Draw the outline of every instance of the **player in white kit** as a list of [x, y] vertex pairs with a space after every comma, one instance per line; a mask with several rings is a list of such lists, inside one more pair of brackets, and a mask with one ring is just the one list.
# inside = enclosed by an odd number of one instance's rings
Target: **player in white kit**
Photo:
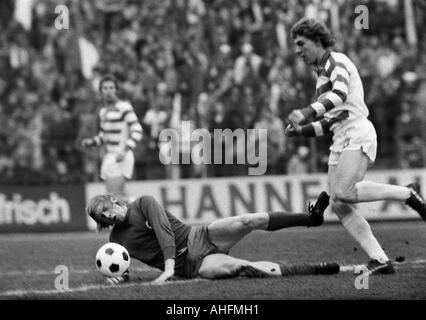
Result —
[[334, 41], [328, 29], [321, 23], [312, 19], [302, 19], [293, 26], [291, 34], [295, 44], [296, 52], [304, 61], [308, 65], [314, 66], [317, 74], [316, 95], [316, 101], [305, 108], [293, 110], [288, 117], [289, 125], [286, 130], [286, 135], [291, 136], [299, 135], [309, 137], [321, 136], [330, 131], [333, 133], [333, 143], [330, 150], [328, 177], [331, 200], [331, 208], [341, 221], [346, 230], [360, 245], [371, 259], [367, 266], [368, 274], [379, 273], [394, 273], [394, 269], [392, 264], [375, 237], [366, 219], [356, 211], [355, 203], [385, 200], [400, 200], [418, 212], [422, 218], [426, 221], [426, 205], [418, 183], [412, 183], [406, 186], [398, 186], [373, 182], [364, 180], [368, 166], [374, 163], [376, 157], [377, 143], [376, 131], [372, 123], [367, 119], [369, 111], [364, 101], [363, 85], [356, 67], [345, 54], [331, 50]]
[[102, 162], [100, 175], [101, 179], [105, 181], [107, 192], [115, 195], [120, 198], [125, 197], [125, 181], [132, 179], [135, 161], [134, 151], [139, 141], [141, 141], [143, 134], [141, 125], [130, 103], [126, 101], [121, 100], [117, 97], [118, 85], [117, 79], [111, 75], [107, 75], [101, 79], [99, 87], [104, 105], [99, 112], [99, 119], [100, 129], [98, 135], [90, 139], [84, 139], [82, 142], [83, 147], [104, 146], [104, 153]]

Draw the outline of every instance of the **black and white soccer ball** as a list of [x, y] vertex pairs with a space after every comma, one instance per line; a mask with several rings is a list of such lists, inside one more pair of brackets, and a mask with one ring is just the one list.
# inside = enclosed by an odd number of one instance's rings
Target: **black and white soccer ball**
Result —
[[130, 263], [130, 256], [126, 248], [116, 243], [109, 242], [102, 246], [98, 251], [96, 255], [96, 266], [99, 271], [104, 275], [108, 277], [117, 277], [121, 276], [129, 269]]

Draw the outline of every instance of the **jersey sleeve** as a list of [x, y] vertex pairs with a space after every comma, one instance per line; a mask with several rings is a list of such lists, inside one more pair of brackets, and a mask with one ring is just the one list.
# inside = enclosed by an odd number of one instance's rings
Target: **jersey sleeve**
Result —
[[309, 106], [314, 109], [317, 117], [323, 116], [326, 112], [332, 109], [341, 105], [346, 101], [349, 89], [349, 78], [350, 80], [349, 66], [346, 61], [340, 58], [339, 60], [331, 54], [326, 64], [325, 69], [326, 74], [329, 78], [331, 83], [331, 89], [322, 95], [313, 103]]
[[305, 137], [317, 137], [322, 136], [330, 131], [331, 123], [325, 119], [321, 119], [321, 120], [316, 121], [308, 124], [304, 126], [302, 126], [302, 135]]
[[157, 238], [164, 256], [164, 260], [170, 259], [174, 259], [176, 250], [174, 233], [172, 228], [169, 222], [167, 215], [165, 211], [162, 207], [153, 197], [149, 196], [144, 196], [140, 198], [140, 202], [142, 210], [145, 215], [148, 222], [153, 229]]
[[93, 140], [98, 147], [104, 143], [104, 136], [105, 134], [103, 126], [103, 119], [105, 116], [105, 110], [103, 109], [101, 109], [99, 113], [99, 120], [98, 124], [99, 128], [98, 134], [93, 138]]
[[126, 103], [124, 108], [125, 108], [124, 112], [123, 113], [123, 118], [129, 128], [129, 138], [126, 142], [126, 144], [129, 148], [133, 150], [136, 148], [137, 142], [141, 141], [143, 136], [142, 126], [141, 125], [134, 111], [132, 106], [128, 103]]
[[317, 120], [306, 125], [302, 126], [302, 132], [301, 132], [304, 137], [315, 137], [322, 136], [330, 132], [332, 125], [349, 117], [349, 115], [348, 111], [342, 111], [335, 117], [330, 119], [326, 119], [323, 117]]

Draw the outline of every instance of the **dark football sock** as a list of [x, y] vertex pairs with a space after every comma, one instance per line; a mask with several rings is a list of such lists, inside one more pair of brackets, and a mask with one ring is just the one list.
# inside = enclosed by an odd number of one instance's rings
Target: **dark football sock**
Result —
[[281, 274], [283, 276], [305, 275], [309, 275], [324, 274], [322, 275], [330, 274], [334, 274], [339, 273], [340, 269], [340, 265], [334, 262], [330, 263], [307, 263], [292, 265], [285, 263], [279, 263]]
[[269, 212], [269, 224], [267, 230], [270, 231], [280, 230], [280, 229], [298, 226], [309, 226], [311, 223], [309, 219], [307, 214], [292, 214], [281, 212]]

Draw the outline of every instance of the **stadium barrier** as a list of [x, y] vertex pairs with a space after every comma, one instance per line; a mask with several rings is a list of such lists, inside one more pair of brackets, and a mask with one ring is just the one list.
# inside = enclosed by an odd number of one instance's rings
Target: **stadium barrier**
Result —
[[40, 186], [0, 186], [0, 233], [51, 232], [74, 231], [82, 231], [87, 230], [87, 221], [84, 210], [85, 206], [85, 189], [83, 184], [79, 185], [72, 185], [66, 186], [62, 185]]
[[[192, 224], [206, 223], [220, 218], [253, 212], [280, 211], [293, 212], [306, 212], [308, 201], [314, 201], [319, 193], [323, 190], [327, 190], [327, 174], [312, 174], [306, 175], [239, 177], [173, 180], [140, 181], [129, 182], [126, 188], [128, 195], [132, 198], [136, 198], [142, 195], [152, 195], [166, 208], [183, 221]], [[384, 220], [421, 219], [414, 211], [406, 207], [403, 203], [395, 201], [378, 201], [380, 202], [364, 203], [357, 205], [367, 220]], [[416, 180], [421, 183], [423, 190], [426, 190], [426, 169], [420, 170], [398, 170], [372, 171], [368, 173], [366, 178], [377, 182], [404, 185]], [[88, 183], [86, 187], [86, 197], [89, 198], [98, 194], [105, 193], [105, 187], [103, 183]], [[325, 216], [325, 222], [337, 221], [337, 217], [327, 209]], [[92, 219], [88, 218], [88, 226], [92, 231], [96, 226]]]

